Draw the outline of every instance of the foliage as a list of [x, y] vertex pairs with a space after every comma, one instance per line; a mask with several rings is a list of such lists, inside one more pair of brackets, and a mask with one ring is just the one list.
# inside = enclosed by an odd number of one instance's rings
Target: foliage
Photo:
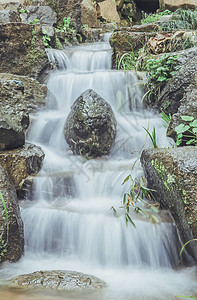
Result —
[[188, 241], [183, 245], [179, 254], [179, 259], [180, 261], [183, 251], [188, 244], [193, 241], [197, 241], [197, 239], [192, 239]]
[[34, 18], [33, 21], [29, 21], [29, 24], [33, 24], [31, 25], [38, 24], [40, 22], [39, 19]]
[[70, 17], [66, 18], [64, 16], [63, 20], [63, 24], [59, 24], [55, 30], [57, 31], [55, 32], [67, 32], [68, 30], [72, 32], [74, 32], [74, 30], [70, 28]]
[[156, 132], [155, 127], [154, 125], [153, 130], [151, 134], [150, 131], [146, 128], [142, 126], [147, 133], [150, 138], [151, 142], [152, 142], [153, 148], [158, 148], [156, 141]]
[[43, 43], [45, 47], [49, 48], [50, 47], [50, 43], [51, 39], [49, 35], [48, 34], [47, 30], [46, 29], [42, 29], [43, 37]]
[[171, 15], [172, 13], [171, 11], [167, 10], [164, 11], [159, 13], [152, 13], [148, 14], [143, 12], [143, 19], [141, 20], [141, 24], [151, 23], [156, 21], [160, 19], [163, 16], [167, 15]]
[[6, 206], [5, 201], [1, 192], [0, 191], [0, 196], [3, 206], [5, 214], [6, 219], [7, 231], [7, 238], [6, 243], [3, 239], [2, 234], [0, 237], [0, 263], [7, 250], [8, 241], [9, 231], [9, 226], [8, 217], [7, 208]]
[[[152, 198], [152, 191], [154, 191], [150, 189], [145, 186], [145, 179], [141, 176], [139, 180], [136, 178], [133, 179], [131, 175], [128, 175], [124, 180], [122, 184], [124, 184], [128, 181], [130, 180], [131, 182], [129, 192], [125, 193], [123, 197], [123, 202], [122, 202], [124, 210], [125, 210], [125, 218], [126, 224], [127, 226], [129, 222], [132, 226], [136, 227], [134, 222], [133, 221], [130, 216], [130, 209], [133, 208], [134, 212], [139, 213], [144, 217], [149, 219], [150, 221], [154, 223], [158, 223], [159, 222], [158, 218], [154, 215], [147, 212], [141, 208], [137, 205], [140, 201], [147, 204], [147, 200], [151, 200]], [[149, 207], [154, 213], [158, 213], [158, 209], [154, 204], [150, 204]]]
[[20, 14], [25, 13], [29, 13], [29, 10], [25, 8], [20, 8], [20, 11], [19, 9]]
[[166, 129], [167, 129], [171, 120], [172, 116], [169, 112], [169, 115], [167, 115], [163, 110], [160, 115], [161, 115], [161, 117], [163, 120], [163, 124]]
[[161, 24], [161, 29], [167, 31], [177, 29], [187, 29], [196, 30], [197, 28], [197, 9], [195, 10], [189, 10], [191, 9], [185, 10], [181, 9], [177, 9], [173, 14], [171, 19]]
[[192, 145], [197, 146], [197, 119], [193, 119], [195, 118], [191, 116], [181, 116], [181, 118], [184, 122], [185, 123], [180, 123], [179, 125], [175, 127], [175, 130], [177, 134], [176, 141], [176, 145], [179, 146], [182, 144], [188, 145]]
[[145, 61], [142, 67], [143, 70], [147, 72], [148, 78], [147, 88], [148, 90], [148, 94], [150, 97], [153, 93], [155, 96], [160, 94], [161, 91], [167, 83], [175, 74], [180, 67], [181, 66], [177, 66], [177, 60], [178, 56], [174, 54], [166, 53], [155, 57], [156, 58], [151, 58]]

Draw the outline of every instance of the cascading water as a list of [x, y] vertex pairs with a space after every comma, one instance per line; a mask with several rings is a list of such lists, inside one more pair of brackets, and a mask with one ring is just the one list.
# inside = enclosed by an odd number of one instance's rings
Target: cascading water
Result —
[[[8, 276], [40, 270], [57, 269], [67, 269], [93, 274], [106, 281], [108, 286], [100, 299], [120, 299], [124, 300], [133, 299], [173, 299], [177, 295], [191, 295], [197, 291], [197, 283], [195, 279], [195, 269], [191, 268], [175, 271], [173, 268], [178, 266], [178, 256], [180, 245], [176, 227], [168, 214], [158, 217], [163, 221], [159, 224], [154, 224], [132, 212], [131, 217], [135, 224], [136, 228], [131, 225], [126, 226], [125, 217], [120, 207], [123, 195], [129, 188], [129, 182], [122, 185], [124, 179], [129, 173], [134, 177], [140, 176], [142, 171], [138, 165], [133, 172], [131, 168], [138, 157], [141, 149], [150, 146], [144, 127], [152, 131], [153, 126], [157, 128], [158, 145], [163, 146], [168, 146], [169, 142], [165, 136], [165, 130], [159, 116], [153, 112], [144, 109], [142, 103], [143, 94], [136, 76], [133, 72], [111, 71], [111, 50], [108, 43], [100, 43], [91, 45], [69, 48], [63, 51], [49, 50], [48, 55], [50, 62], [57, 65], [57, 71], [51, 74], [48, 83], [49, 90], [56, 96], [57, 102], [53, 108], [44, 109], [32, 116], [32, 123], [28, 138], [31, 143], [41, 146], [46, 155], [42, 169], [34, 182], [33, 201], [25, 201], [22, 205], [22, 215], [25, 231], [25, 254], [21, 261], [13, 265], [6, 265], [1, 273]], [[64, 139], [63, 130], [64, 124], [73, 102], [81, 93], [91, 88], [111, 104], [118, 124], [116, 140], [109, 156], [94, 160], [86, 160], [81, 157], [73, 155]], [[117, 210], [118, 215], [114, 216], [112, 207]]]

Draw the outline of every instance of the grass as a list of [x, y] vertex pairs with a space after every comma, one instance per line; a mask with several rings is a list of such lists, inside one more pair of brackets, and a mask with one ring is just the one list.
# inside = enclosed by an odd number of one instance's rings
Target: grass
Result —
[[0, 263], [7, 250], [8, 241], [9, 233], [9, 229], [8, 214], [6, 204], [3, 196], [1, 192], [0, 191], [0, 196], [3, 206], [3, 207], [5, 214], [6, 219], [7, 233], [7, 237], [5, 242], [3, 239], [1, 234], [0, 238]]

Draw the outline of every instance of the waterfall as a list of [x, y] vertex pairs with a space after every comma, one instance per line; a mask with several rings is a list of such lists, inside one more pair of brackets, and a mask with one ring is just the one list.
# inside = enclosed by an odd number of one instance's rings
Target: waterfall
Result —
[[[136, 73], [111, 70], [111, 58], [112, 52], [108, 43], [97, 43], [91, 45], [76, 47], [71, 47], [64, 50], [47, 50], [50, 63], [57, 66], [56, 71], [51, 72], [48, 82], [48, 88], [56, 97], [57, 103], [34, 114], [31, 119], [31, 127], [27, 137], [29, 142], [41, 146], [45, 154], [45, 158], [42, 169], [34, 182], [33, 201], [23, 201], [21, 209], [25, 232], [25, 256], [14, 268], [16, 274], [29, 272], [41, 269], [70, 269], [84, 272], [88, 272], [105, 280], [109, 287], [106, 293], [106, 299], [174, 299], [174, 295], [187, 294], [197, 291], [193, 268], [176, 271], [179, 263], [179, 251], [181, 246], [178, 233], [175, 224], [167, 212], [162, 212], [158, 215], [159, 223], [153, 223], [132, 211], [131, 217], [135, 225], [126, 224], [124, 210], [121, 206], [123, 196], [125, 192], [129, 191], [130, 183], [121, 184], [125, 177], [130, 174], [135, 178], [143, 175], [138, 161], [133, 171], [132, 166], [139, 157], [142, 149], [151, 145], [143, 126], [151, 131], [156, 126], [157, 144], [162, 147], [167, 147], [171, 145], [165, 134], [165, 129], [158, 114], [143, 107], [143, 90]], [[109, 155], [96, 160], [86, 160], [79, 156], [73, 155], [64, 138], [63, 129], [72, 104], [81, 93], [91, 88], [111, 105], [117, 122], [117, 137]], [[118, 212], [114, 216], [114, 209]]]

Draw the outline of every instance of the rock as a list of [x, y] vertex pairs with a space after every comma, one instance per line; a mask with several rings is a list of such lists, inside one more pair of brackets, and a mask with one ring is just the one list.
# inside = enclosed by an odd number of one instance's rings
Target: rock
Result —
[[39, 21], [39, 23], [44, 31], [51, 37], [52, 36], [54, 36], [54, 31], [53, 27], [57, 22], [57, 14], [48, 6], [26, 6], [25, 8], [26, 12], [20, 14], [20, 15], [22, 22], [28, 24], [34, 21], [34, 19], [40, 20]]
[[21, 75], [26, 75], [37, 79], [41, 78], [41, 75], [46, 71], [49, 66], [48, 60], [43, 43], [43, 38], [42, 31], [39, 25], [34, 25], [19, 23], [10, 23], [6, 24], [0, 24], [0, 73], [11, 73]]
[[[177, 112], [178, 113], [173, 114], [171, 120], [171, 121], [167, 130], [167, 136], [173, 138], [175, 142], [176, 140], [176, 139], [177, 133], [176, 135], [175, 127], [182, 123], [184, 123], [188, 125], [188, 123], [184, 122], [181, 118], [181, 116], [187, 115], [185, 116], [191, 116], [195, 118], [193, 119], [197, 119], [197, 84], [195, 85], [192, 84], [188, 86], [183, 97], [180, 101], [180, 106]], [[181, 146], [186, 145], [187, 140], [183, 140], [185, 141], [182, 141]], [[189, 139], [191, 139], [191, 133], [187, 132], [190, 137]]]
[[17, 14], [18, 12], [18, 8], [19, 10], [21, 3], [22, 5], [23, 0], [11, 0], [9, 1], [1, 0], [0, 5], [0, 10], [11, 10], [16, 12]]
[[87, 90], [76, 100], [72, 106], [66, 122], [64, 129], [64, 133], [66, 140], [74, 153], [88, 157], [96, 157], [108, 154], [115, 138], [116, 134], [116, 123], [113, 112], [109, 104], [96, 93], [92, 90]]
[[120, 18], [118, 14], [116, 6], [116, 2], [112, 0], [106, 0], [99, 3], [98, 2], [100, 16], [99, 17], [108, 22], [113, 22], [119, 24], [120, 24]]
[[[15, 190], [8, 178], [2, 166], [0, 164], [0, 190], [5, 202], [6, 207], [7, 211], [9, 228], [8, 241], [8, 245], [4, 248], [7, 240], [7, 223], [6, 218], [5, 211], [3, 207], [2, 201], [0, 198], [0, 239], [1, 237], [0, 244], [0, 262], [6, 261], [15, 262], [20, 259], [24, 251], [24, 240], [23, 225], [22, 220], [20, 215], [20, 211]], [[4, 254], [2, 253], [3, 249], [8, 250]]]
[[41, 168], [44, 157], [45, 156], [41, 148], [37, 146], [30, 144], [26, 144], [22, 148], [18, 148], [17, 150], [4, 151], [0, 151], [0, 164], [3, 166], [7, 173], [16, 190], [20, 190], [25, 179], [30, 175], [34, 175], [38, 173]]
[[81, 21], [83, 25], [87, 25], [87, 26], [92, 28], [99, 27], [99, 23], [97, 19], [96, 3], [95, 5], [92, 0], [83, 0], [82, 2], [81, 17]]
[[0, 10], [0, 23], [3, 24], [14, 22], [19, 22], [20, 20], [19, 21], [19, 16], [15, 11], [11, 10]]
[[132, 0], [128, 1], [118, 1], [118, 3], [116, 2], [117, 7], [121, 15], [121, 19], [123, 18], [131, 22], [134, 21], [134, 22], [139, 21], [140, 21], [141, 17], [141, 14], [139, 10], [137, 9], [136, 4], [134, 1], [135, 0]]
[[39, 271], [25, 275], [21, 275], [11, 279], [10, 283], [11, 287], [16, 287], [37, 288], [54, 289], [60, 291], [75, 291], [82, 290], [92, 291], [104, 288], [107, 285], [103, 281], [94, 276], [81, 273], [73, 271], [66, 271], [56, 270], [54, 271]]
[[0, 74], [0, 141], [0, 150], [7, 150], [23, 146], [25, 142], [25, 132], [29, 125], [29, 113], [35, 111], [35, 109], [39, 107], [44, 106], [49, 99], [53, 100], [53, 97], [49, 94], [46, 86], [40, 84], [37, 80], [24, 76], [15, 75], [11, 74]]
[[159, 0], [159, 2], [160, 8], [164, 10], [164, 9], [175, 10], [179, 8], [186, 9], [190, 8], [191, 9], [195, 9], [197, 7], [197, 3], [196, 0]]
[[[141, 157], [141, 161], [148, 184], [148, 187], [156, 191], [154, 195], [157, 202], [161, 203], [161, 207], [170, 211], [176, 223], [183, 243], [185, 243], [193, 238], [197, 238], [197, 184], [196, 186], [197, 178], [197, 149], [194, 145], [182, 148], [162, 149], [148, 149], [144, 150]], [[188, 244], [186, 249], [197, 261], [197, 244], [194, 242]]]
[[21, 147], [25, 142], [25, 132], [29, 124], [29, 115], [20, 110], [20, 114], [17, 114], [17, 111], [12, 109], [12, 114], [9, 113], [9, 107], [7, 112], [3, 111], [0, 112], [0, 150], [6, 150], [14, 148]]
[[148, 41], [150, 37], [154, 36], [157, 34], [154, 32], [136, 32], [136, 27], [135, 27], [133, 32], [133, 27], [129, 28], [124, 28], [115, 30], [110, 39], [110, 44], [113, 50], [113, 55], [112, 59], [113, 63], [113, 67], [115, 67], [116, 63], [125, 53], [136, 52], [143, 47], [144, 44]]
[[158, 98], [158, 102], [156, 103], [156, 107], [165, 111], [172, 114], [176, 113], [181, 104], [181, 99], [183, 99], [184, 95], [188, 90], [187, 89], [191, 84], [195, 86], [197, 86], [197, 56], [194, 56], [192, 60], [190, 60], [180, 68], [180, 69], [167, 84], [163, 90]]
[[9, 107], [17, 107], [18, 110], [22, 110], [29, 113], [34, 111], [38, 108], [44, 107], [53, 97], [53, 96], [44, 84], [41, 84], [36, 80], [27, 76], [16, 75], [7, 73], [0, 73], [0, 106], [2, 110], [4, 106]]

